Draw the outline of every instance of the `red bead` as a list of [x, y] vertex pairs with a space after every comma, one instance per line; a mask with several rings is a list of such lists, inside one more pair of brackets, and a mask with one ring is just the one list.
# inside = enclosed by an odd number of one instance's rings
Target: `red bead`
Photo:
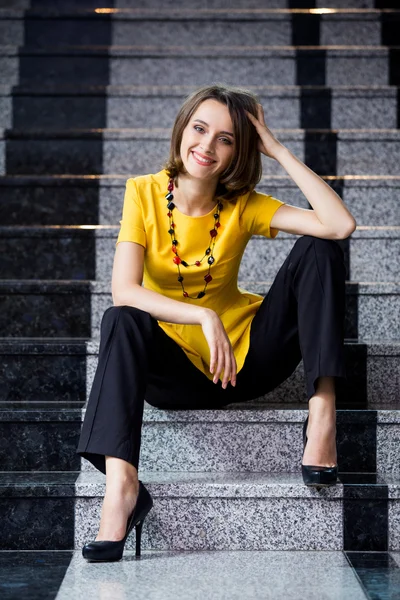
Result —
[[172, 215], [173, 214], [169, 211], [167, 214], [168, 217], [171, 217]]
[[172, 222], [170, 225], [171, 228], [174, 228], [175, 227], [175, 223]]
[[177, 253], [177, 249], [176, 246], [172, 246], [172, 248], [171, 248], [174, 253], [176, 254]]
[[210, 229], [210, 234], [213, 239], [217, 234], [217, 230], [216, 229], [212, 229], [211, 231]]
[[184, 297], [188, 297], [188, 293], [185, 291], [184, 290], [183, 295]]
[[209, 274], [207, 274], [204, 278], [204, 280], [207, 282], [205, 283], [209, 283], [212, 279], [212, 276]]
[[216, 228], [219, 228], [221, 226], [220, 222], [216, 222], [215, 225]]
[[169, 190], [167, 191], [172, 191], [174, 189], [174, 185], [171, 181], [171, 184], [170, 182], [167, 189]]
[[196, 261], [195, 264], [196, 266], [200, 267], [201, 266], [201, 262], [200, 261]]
[[179, 256], [175, 256], [173, 259], [173, 262], [176, 264], [180, 264], [181, 262], [181, 260]]

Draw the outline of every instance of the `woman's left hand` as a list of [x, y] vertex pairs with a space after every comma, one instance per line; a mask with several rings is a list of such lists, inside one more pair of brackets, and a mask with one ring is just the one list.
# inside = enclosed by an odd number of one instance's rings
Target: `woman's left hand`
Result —
[[254, 125], [259, 135], [259, 138], [257, 148], [260, 152], [269, 157], [275, 159], [278, 149], [284, 147], [273, 135], [265, 123], [263, 108], [261, 104], [257, 104], [258, 118], [254, 117], [251, 113], [245, 110], [246, 113], [251, 121]]

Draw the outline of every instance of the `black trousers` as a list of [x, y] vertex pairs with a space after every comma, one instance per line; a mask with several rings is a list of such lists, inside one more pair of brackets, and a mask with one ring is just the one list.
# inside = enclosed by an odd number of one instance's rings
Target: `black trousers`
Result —
[[336, 241], [305, 235], [298, 238], [276, 276], [270, 289], [252, 321], [250, 333], [250, 346], [244, 365], [237, 375], [236, 387], [222, 388], [220, 380], [216, 385], [194, 366], [179, 346], [159, 326], [156, 320], [149, 313], [130, 306], [112, 306], [105, 311], [102, 318], [98, 363], [76, 452], [105, 474], [105, 455], [125, 459], [138, 469], [140, 450], [144, 400], [153, 406], [165, 409], [219, 409], [230, 403], [248, 401], [271, 391], [289, 377], [303, 358], [308, 401], [314, 395], [318, 377], [325, 376], [346, 379], [344, 352], [344, 329], [346, 268], [342, 249]]

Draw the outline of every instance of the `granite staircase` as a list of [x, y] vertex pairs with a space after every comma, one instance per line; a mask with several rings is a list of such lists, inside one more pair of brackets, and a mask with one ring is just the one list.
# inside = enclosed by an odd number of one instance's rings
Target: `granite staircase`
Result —
[[[199, 2], [145, 1], [139, 9], [134, 1], [107, 2], [107, 8], [98, 9], [95, 2], [17, 1], [11, 4], [1, 1], [0, 17], [0, 332], [1, 377], [0, 394], [0, 517], [3, 525], [0, 546], [4, 550], [79, 550], [84, 542], [96, 536], [106, 477], [74, 454], [97, 361], [100, 319], [110, 304], [112, 264], [127, 177], [159, 171], [166, 156], [173, 119], [185, 96], [200, 84], [215, 82], [246, 86], [259, 94], [268, 124], [279, 139], [338, 192], [357, 220], [357, 230], [342, 244], [347, 262], [345, 342], [348, 382], [337, 398], [340, 484], [327, 490], [307, 489], [301, 480], [302, 426], [307, 410], [302, 363], [284, 384], [253, 402], [214, 411], [167, 411], [145, 405], [139, 475], [153, 496], [155, 505], [144, 525], [142, 550], [343, 550], [348, 552], [400, 551], [400, 174], [400, 68], [398, 38], [400, 15], [389, 2], [356, 1], [288, 2], [284, 0], [241, 2]], [[265, 294], [297, 237], [281, 232], [274, 241], [255, 236], [246, 249], [240, 274], [242, 287]], [[263, 157], [264, 175], [258, 189], [297, 206], [309, 207], [306, 199], [278, 163]], [[128, 539], [127, 548], [134, 548], [134, 535]]]

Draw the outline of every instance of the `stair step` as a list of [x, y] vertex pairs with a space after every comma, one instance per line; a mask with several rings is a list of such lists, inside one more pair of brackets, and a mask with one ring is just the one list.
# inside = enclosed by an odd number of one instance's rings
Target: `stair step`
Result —
[[[159, 127], [161, 113], [163, 116], [162, 125], [172, 127], [177, 113], [187, 94], [197, 86], [40, 86], [2, 86], [0, 88], [0, 127], [22, 129], [31, 127], [56, 129], [65, 128], [112, 128]], [[258, 94], [269, 122], [276, 128], [288, 128], [377, 129], [393, 129], [397, 127], [398, 88], [394, 86], [331, 86], [246, 86]]]
[[107, 13], [90, 10], [54, 10], [32, 9], [28, 11], [8, 11], [5, 19], [0, 12], [0, 38], [3, 44], [25, 44], [30, 47], [57, 46], [69, 44], [85, 45], [90, 44], [107, 44], [130, 45], [134, 39], [136, 44], [147, 44], [149, 40], [168, 39], [172, 27], [174, 32], [174, 43], [181, 45], [191, 45], [198, 36], [201, 27], [200, 40], [217, 39], [227, 45], [236, 44], [238, 39], [245, 45], [290, 45], [295, 41], [296, 45], [348, 45], [357, 40], [358, 45], [379, 45], [383, 43], [396, 43], [395, 29], [400, 23], [400, 14], [396, 10], [384, 12], [374, 9], [359, 11], [337, 9], [333, 12], [321, 13], [300, 9], [234, 9], [208, 10], [202, 6], [200, 10], [196, 8], [187, 9], [166, 7], [154, 9], [128, 9]]
[[[18, 279], [35, 280], [39, 279], [86, 280], [96, 280], [111, 281], [115, 245], [120, 226], [116, 225], [56, 226], [0, 226], [0, 252], [2, 259], [0, 267], [0, 279]], [[348, 281], [369, 282], [400, 281], [399, 264], [397, 258], [400, 254], [400, 226], [377, 227], [358, 226], [348, 239], [337, 241], [343, 249], [348, 267], [347, 277]], [[244, 253], [238, 277], [243, 280], [272, 281], [299, 236], [281, 232], [275, 239], [269, 239], [262, 236], [254, 236], [249, 242]]]
[[[0, 298], [3, 310], [0, 316], [0, 327], [3, 337], [90, 337], [98, 335], [102, 315], [107, 308], [113, 305], [111, 290], [111, 282], [94, 281], [30, 280], [0, 280]], [[400, 340], [400, 282], [368, 283], [346, 282], [346, 303], [345, 338], [377, 338]], [[264, 296], [268, 293], [273, 282], [257, 281], [239, 281], [239, 287]]]
[[[4, 367], [1, 380], [0, 393], [0, 401], [61, 401], [85, 401], [88, 397], [98, 363], [99, 337], [90, 339], [80, 338], [0, 338], [0, 354]], [[344, 348], [348, 381], [345, 389], [339, 391], [336, 404], [340, 407], [358, 406], [364, 408], [370, 403], [392, 405], [399, 401], [398, 394], [400, 378], [400, 341], [374, 340], [345, 340]], [[263, 398], [270, 404], [306, 403], [306, 392], [303, 365], [301, 361], [297, 368], [289, 378]]]
[[[146, 472], [228, 472], [235, 470], [245, 473], [254, 471], [270, 473], [299, 472], [303, 447], [302, 428], [308, 412], [305, 404], [289, 404], [285, 406], [256, 402], [229, 404], [227, 408], [216, 410], [172, 410], [155, 408], [145, 402], [143, 416], [140, 463], [146, 466]], [[82, 402], [0, 402], [0, 448], [2, 456], [2, 471], [26, 472], [67, 471], [97, 472], [92, 463], [75, 454], [85, 410]], [[400, 408], [398, 403], [393, 406], [377, 406], [363, 410], [337, 409], [337, 439], [338, 461], [341, 473], [375, 473], [393, 476], [400, 474]], [[10, 439], [16, 440], [10, 449]]]
[[[127, 175], [7, 175], [0, 178], [0, 222], [4, 225], [88, 225], [97, 223], [104, 225], [118, 223], [121, 217]], [[354, 216], [359, 226], [366, 226], [373, 222], [375, 226], [396, 225], [400, 222], [400, 176], [364, 176], [353, 175], [349, 176], [321, 176], [338, 193]], [[271, 195], [285, 202], [306, 208], [310, 207], [305, 197], [290, 177], [264, 175], [257, 187], [257, 191]], [[137, 177], [139, 173], [131, 176]]]
[[[9, 174], [75, 173], [80, 174], [108, 172], [108, 173], [157, 172], [168, 157], [171, 131], [165, 128], [138, 128], [134, 129], [59, 130], [8, 130], [4, 132], [5, 163]], [[279, 129], [273, 128], [272, 132], [284, 145], [319, 174], [334, 175], [398, 175], [398, 165], [400, 158], [400, 131], [395, 129], [341, 130], [330, 130]], [[286, 172], [279, 162], [262, 155], [263, 173], [283, 176]]]
[[[382, 477], [355, 474], [344, 483], [318, 491], [304, 486], [300, 473], [243, 473], [236, 470], [229, 473], [157, 473], [141, 472], [140, 477], [152, 496], [154, 504], [143, 524], [142, 550], [338, 550], [349, 549], [380, 550], [397, 550], [399, 546], [399, 479], [394, 477], [389, 483]], [[79, 549], [97, 534], [101, 506], [105, 490], [105, 476], [100, 473], [10, 473], [0, 473], [0, 487], [3, 529], [0, 549]], [[130, 551], [134, 546], [134, 534], [127, 539], [125, 548]], [[363, 529], [363, 539], [354, 541], [356, 530]]]
[[392, 61], [393, 68], [389, 71], [390, 56], [397, 56], [398, 46], [310, 46], [305, 47], [289, 46], [231, 46], [211, 45], [173, 46], [161, 45], [113, 46], [108, 44], [101, 46], [76, 46], [57, 48], [20, 48], [16, 46], [0, 46], [0, 83], [15, 84], [39, 84], [44, 80], [54, 84], [75, 83], [80, 80], [90, 84], [104, 84], [107, 68], [107, 83], [151, 85], [155, 80], [159, 84], [178, 85], [184, 80], [186, 84], [199, 85], [207, 84], [224, 73], [225, 83], [234, 85], [238, 81], [245, 81], [247, 85], [256, 85], [260, 82], [273, 85], [399, 85], [400, 69], [396, 68], [396, 60]]

